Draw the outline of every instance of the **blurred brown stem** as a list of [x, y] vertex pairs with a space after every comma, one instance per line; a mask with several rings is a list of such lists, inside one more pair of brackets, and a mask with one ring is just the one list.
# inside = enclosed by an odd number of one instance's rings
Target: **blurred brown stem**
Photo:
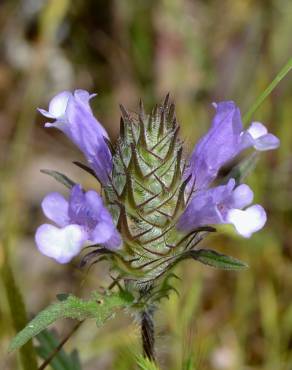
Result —
[[156, 363], [155, 349], [155, 334], [153, 317], [154, 311], [151, 307], [144, 309], [141, 313], [141, 332], [143, 351], [143, 356], [153, 362]]
[[50, 363], [53, 359], [63, 347], [64, 345], [77, 330], [83, 322], [84, 320], [82, 321], [77, 323], [73, 328], [67, 335], [60, 343], [52, 352], [49, 356], [38, 369], [39, 370], [44, 370]]

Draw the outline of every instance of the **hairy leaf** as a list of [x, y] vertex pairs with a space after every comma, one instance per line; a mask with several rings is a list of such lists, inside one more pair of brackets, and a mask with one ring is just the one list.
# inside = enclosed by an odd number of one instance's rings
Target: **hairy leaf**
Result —
[[115, 309], [130, 305], [133, 300], [133, 298], [130, 293], [120, 292], [121, 293], [102, 294], [94, 292], [89, 300], [85, 301], [70, 294], [66, 300], [52, 304], [42, 311], [21, 331], [14, 337], [10, 344], [9, 351], [12, 351], [19, 348], [28, 341], [57, 320], [63, 318], [70, 318], [80, 320], [80, 321], [89, 318], [94, 318], [98, 327], [114, 314]]
[[52, 177], [59, 182], [68, 188], [70, 189], [77, 184], [65, 175], [57, 171], [45, 169], [41, 169], [40, 172], [41, 172], [48, 175]]
[[97, 177], [94, 171], [89, 167], [78, 161], [73, 161], [73, 165], [74, 164], [97, 179], [100, 183], [100, 181]]
[[248, 267], [249, 266], [245, 263], [241, 261], [230, 256], [225, 255], [209, 249], [201, 249], [199, 250], [193, 250], [189, 252], [189, 256], [202, 263], [208, 265], [212, 267], [229, 270], [238, 270], [243, 269]]

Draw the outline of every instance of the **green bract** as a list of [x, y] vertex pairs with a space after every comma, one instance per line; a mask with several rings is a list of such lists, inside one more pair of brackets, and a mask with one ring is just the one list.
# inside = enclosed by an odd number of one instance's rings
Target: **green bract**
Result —
[[185, 164], [183, 154], [182, 143], [178, 137], [179, 128], [176, 122], [173, 104], [169, 104], [168, 96], [162, 105], [156, 106], [150, 115], [145, 114], [142, 103], [138, 114], [131, 114], [121, 107], [122, 114], [120, 136], [113, 150], [113, 167], [111, 184], [104, 188], [105, 199], [119, 230], [123, 236], [123, 249], [115, 254], [116, 265], [121, 272], [129, 277], [139, 277], [140, 281], [152, 280], [160, 275], [174, 262], [178, 245], [180, 250], [187, 244], [189, 237], [182, 244], [182, 235], [174, 228], [179, 216], [185, 207], [184, 193], [187, 181], [183, 179], [183, 171]]

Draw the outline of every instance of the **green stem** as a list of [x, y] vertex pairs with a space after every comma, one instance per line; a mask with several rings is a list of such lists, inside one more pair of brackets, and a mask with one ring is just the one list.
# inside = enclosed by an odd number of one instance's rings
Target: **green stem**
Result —
[[243, 117], [243, 123], [245, 124], [250, 121], [253, 115], [263, 102], [270, 94], [276, 87], [279, 83], [289, 72], [292, 68], [292, 58], [290, 58], [271, 83], [255, 101], [253, 105], [251, 107]]
[[[16, 332], [20, 331], [27, 323], [27, 318], [25, 306], [21, 293], [15, 281], [10, 262], [9, 251], [7, 244], [3, 244], [4, 254], [4, 258], [2, 270], [2, 274], [4, 285], [6, 289], [6, 293], [11, 315], [14, 328]], [[32, 341], [28, 341], [20, 350], [20, 357], [22, 366], [24, 370], [37, 370], [37, 363], [35, 353], [33, 346]]]

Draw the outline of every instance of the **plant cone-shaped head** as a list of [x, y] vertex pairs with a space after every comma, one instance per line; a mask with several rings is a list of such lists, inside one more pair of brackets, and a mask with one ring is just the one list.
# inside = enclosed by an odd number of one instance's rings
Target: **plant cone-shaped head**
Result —
[[182, 143], [178, 137], [179, 126], [176, 121], [173, 104], [169, 104], [168, 96], [162, 105], [156, 106], [150, 115], [145, 114], [142, 103], [138, 114], [131, 114], [121, 107], [122, 112], [120, 136], [113, 151], [113, 167], [110, 185], [104, 188], [104, 192], [107, 204], [115, 220], [123, 239], [123, 247], [117, 259], [119, 268], [130, 276], [142, 280], [151, 280], [163, 274], [166, 269], [175, 262], [175, 257], [178, 252], [177, 247], [183, 236], [175, 228], [178, 218], [185, 207], [185, 189], [188, 181], [183, 178], [185, 163], [183, 156]]

